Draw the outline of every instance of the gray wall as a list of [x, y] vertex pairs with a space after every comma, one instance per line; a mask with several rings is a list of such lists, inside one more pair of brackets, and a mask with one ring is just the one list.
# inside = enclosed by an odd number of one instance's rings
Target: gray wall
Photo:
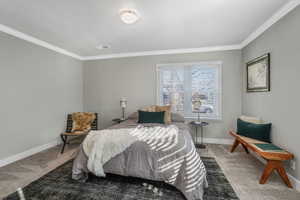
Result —
[[223, 94], [222, 98], [223, 102], [223, 119], [220, 121], [213, 121], [205, 133], [207, 138], [228, 138], [227, 130], [235, 126], [235, 120], [241, 113], [241, 67], [241, 51], [225, 51], [223, 52], [202, 53], [155, 56], [149, 56], [130, 58], [113, 59], [84, 62], [83, 74], [84, 80], [84, 111], [95, 111], [100, 113], [100, 127], [104, 128], [110, 125], [113, 118], [120, 117], [121, 113], [119, 103], [120, 97], [126, 97], [128, 101], [128, 105], [127, 114], [131, 113], [144, 106], [156, 104], [156, 65], [162, 63], [179, 63], [183, 62], [214, 61], [218, 60], [223, 62]]
[[[300, 100], [300, 95], [299, 91], [300, 83], [300, 7], [298, 7], [274, 25], [258, 38], [245, 48], [242, 50], [244, 63], [267, 52], [271, 52], [271, 92], [257, 93], [249, 93], [243, 92], [242, 101], [243, 106], [242, 111], [244, 114], [261, 117], [265, 120], [273, 123], [272, 137], [272, 141], [276, 144], [289, 150], [296, 155], [297, 164], [297, 168], [295, 172], [291, 170], [290, 172], [299, 179], [300, 177], [300, 149], [299, 118], [300, 108], [299, 104]], [[245, 64], [243, 65], [244, 89], [246, 83]]]
[[0, 142], [0, 160], [35, 147], [49, 143], [57, 139], [65, 124], [66, 113], [82, 110], [82, 63], [72, 58], [56, 53], [52, 51], [2, 33], [0, 33], [0, 89], [1, 93], [0, 100], [0, 133], [1, 137]]

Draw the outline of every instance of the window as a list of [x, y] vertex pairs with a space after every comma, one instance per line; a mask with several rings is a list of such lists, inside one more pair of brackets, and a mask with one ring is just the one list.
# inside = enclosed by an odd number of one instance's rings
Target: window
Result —
[[[202, 62], [198, 63], [192, 63], [170, 64], [162, 64], [157, 66], [157, 100], [159, 105], [172, 105], [172, 112], [176, 112], [181, 114], [188, 118], [196, 118], [198, 113], [200, 113], [201, 118], [212, 119], [221, 119], [221, 62]], [[201, 107], [198, 106], [199, 100], [201, 101]]]

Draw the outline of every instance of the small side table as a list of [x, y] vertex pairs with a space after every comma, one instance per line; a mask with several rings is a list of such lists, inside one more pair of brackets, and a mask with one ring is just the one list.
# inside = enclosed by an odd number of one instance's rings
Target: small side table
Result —
[[[194, 121], [190, 122], [190, 124], [196, 128], [196, 137], [194, 137], [194, 141], [196, 148], [205, 149], [206, 147], [203, 142], [203, 127], [209, 125], [209, 123], [205, 122], [199, 122], [201, 123]], [[199, 145], [198, 140], [198, 130], [199, 126], [201, 129], [201, 142]]]
[[117, 118], [111, 120], [116, 123], [120, 123], [124, 121], [125, 121], [125, 119]]

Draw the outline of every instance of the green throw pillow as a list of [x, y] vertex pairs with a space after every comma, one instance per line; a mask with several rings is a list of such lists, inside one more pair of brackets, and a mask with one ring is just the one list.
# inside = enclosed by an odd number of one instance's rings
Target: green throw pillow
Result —
[[244, 121], [240, 119], [238, 119], [237, 122], [237, 130], [238, 134], [243, 136], [255, 139], [266, 142], [271, 142], [270, 139], [271, 123], [265, 124], [256, 124]]
[[161, 112], [154, 112], [140, 111], [139, 109], [138, 114], [138, 118], [139, 116], [138, 123], [159, 123], [164, 124], [164, 119], [165, 111]]

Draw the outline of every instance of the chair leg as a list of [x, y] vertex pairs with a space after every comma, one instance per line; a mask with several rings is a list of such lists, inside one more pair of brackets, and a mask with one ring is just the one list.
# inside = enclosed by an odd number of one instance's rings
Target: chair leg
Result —
[[61, 154], [65, 153], [64, 152], [65, 147], [67, 143], [67, 136], [65, 136], [61, 135], [61, 138], [63, 142], [63, 145], [61, 150]]
[[240, 143], [236, 138], [233, 144], [230, 152], [233, 153], [231, 152], [235, 152], [234, 151], [239, 144]]

